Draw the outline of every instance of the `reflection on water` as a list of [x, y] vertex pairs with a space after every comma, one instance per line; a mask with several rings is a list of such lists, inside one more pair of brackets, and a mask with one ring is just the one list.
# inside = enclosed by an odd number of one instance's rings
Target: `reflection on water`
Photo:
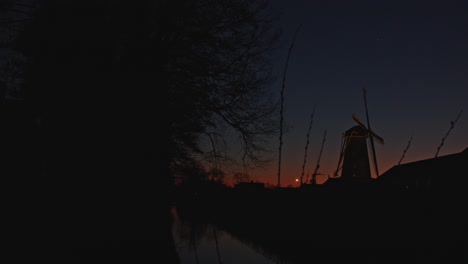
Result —
[[[283, 224], [286, 228], [275, 229], [269, 220], [276, 218], [262, 215], [273, 210], [257, 213], [252, 217], [253, 211], [242, 207], [243, 212], [236, 211], [225, 215], [219, 209], [201, 210], [192, 206], [182, 206], [178, 212], [173, 208], [174, 221], [172, 229], [174, 240], [181, 264], [188, 263], [287, 263], [291, 264], [312, 263], [370, 263], [374, 264], [389, 263], [425, 263], [467, 263], [461, 261], [466, 253], [466, 243], [459, 231], [463, 230], [460, 225], [434, 225], [436, 219], [423, 216], [409, 210], [400, 209], [391, 211], [389, 207], [384, 208], [388, 219], [394, 214], [392, 223], [377, 224], [367, 223], [358, 225], [357, 208], [353, 212], [356, 219], [342, 218], [336, 213], [328, 217], [329, 220], [333, 218], [346, 219], [349, 225], [326, 225], [327, 228], [316, 226], [308, 229], [297, 217]], [[280, 212], [293, 217], [299, 214], [287, 214], [286, 207]], [[312, 224], [313, 218], [307, 218], [307, 223]], [[252, 225], [246, 225], [243, 220], [247, 219]], [[449, 234], [456, 235], [450, 239]], [[365, 217], [370, 216], [362, 212]], [[327, 216], [322, 214], [322, 219]]]
[[210, 224], [201, 223], [197, 223], [193, 221], [185, 221], [179, 217], [175, 208], [172, 210], [174, 218], [173, 229], [174, 239], [179, 256], [181, 264], [192, 263], [200, 263], [204, 264], [213, 263], [221, 263], [225, 264], [234, 263], [286, 263], [268, 257], [262, 254], [260, 250], [256, 251], [243, 242], [237, 239], [225, 231], [221, 230]]

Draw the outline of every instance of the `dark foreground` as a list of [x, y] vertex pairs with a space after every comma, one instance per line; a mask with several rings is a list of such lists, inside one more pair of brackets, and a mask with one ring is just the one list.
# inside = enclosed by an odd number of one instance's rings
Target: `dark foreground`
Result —
[[465, 207], [460, 194], [434, 191], [387, 191], [367, 189], [363, 190], [332, 190], [321, 188], [304, 190], [296, 189], [274, 190], [237, 191], [231, 189], [201, 193], [192, 193], [179, 196], [177, 205], [180, 216], [196, 222], [209, 222], [230, 233], [254, 247], [291, 263], [309, 263], [313, 261], [320, 263], [340, 263], [357, 260], [362, 263], [462, 263], [466, 258], [466, 218], [464, 214]]

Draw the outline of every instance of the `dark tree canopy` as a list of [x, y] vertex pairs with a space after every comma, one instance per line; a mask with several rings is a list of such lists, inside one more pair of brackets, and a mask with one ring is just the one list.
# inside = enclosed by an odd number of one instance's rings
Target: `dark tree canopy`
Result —
[[[276, 131], [275, 105], [269, 97], [268, 85], [271, 79], [269, 56], [278, 35], [272, 26], [267, 1], [259, 0], [178, 0], [140, 1], [106, 0], [42, 0], [30, 5], [13, 44], [14, 49], [25, 58], [22, 64], [21, 96], [38, 117], [40, 143], [37, 150], [41, 165], [38, 173], [62, 187], [54, 188], [47, 184], [50, 191], [59, 192], [58, 197], [71, 197], [68, 207], [89, 209], [88, 214], [74, 215], [84, 231], [91, 226], [113, 226], [104, 220], [93, 223], [88, 216], [93, 212], [99, 215], [122, 213], [140, 219], [154, 219], [145, 214], [153, 201], [168, 201], [172, 179], [170, 174], [196, 170], [202, 175], [199, 162], [207, 157], [217, 167], [225, 159], [222, 144], [226, 132], [235, 131], [244, 150], [243, 161], [256, 163], [262, 160], [263, 140]], [[208, 147], [200, 145], [203, 140], [209, 142]], [[128, 236], [139, 232], [129, 231]]]
[[[276, 131], [275, 106], [269, 97], [267, 88], [271, 77], [269, 57], [277, 36], [265, 1], [216, 1], [212, 0], [194, 1], [143, 1], [129, 5], [128, 1], [50, 1], [41, 1], [33, 19], [26, 27], [17, 42], [17, 48], [29, 58], [29, 75], [24, 88], [26, 95], [36, 103], [44, 118], [75, 119], [77, 124], [81, 121], [98, 126], [110, 130], [116, 135], [115, 142], [127, 141], [119, 132], [133, 130], [130, 135], [137, 134], [134, 147], [147, 149], [147, 154], [152, 156], [156, 148], [163, 146], [165, 159], [174, 168], [193, 159], [195, 154], [210, 154], [219, 158], [223, 134], [228, 127], [237, 132], [244, 151], [244, 162], [258, 162], [262, 160], [263, 140]], [[200, 140], [209, 136], [217, 145], [208, 152], [199, 145]], [[68, 116], [55, 116], [58, 110]], [[88, 123], [93, 120], [101, 124]]]
[[[163, 20], [167, 24], [163, 28], [173, 30], [163, 33], [162, 46], [169, 51], [167, 69], [169, 98], [171, 113], [170, 127], [175, 161], [182, 162], [200, 150], [197, 139], [201, 136], [208, 137], [212, 145], [211, 159], [215, 160], [220, 158], [222, 146], [218, 146], [216, 142], [223, 142], [221, 133], [226, 125], [236, 131], [244, 148], [245, 161], [261, 162], [262, 138], [275, 132], [274, 105], [269, 99], [266, 89], [271, 78], [268, 57], [276, 38], [276, 32], [271, 29], [271, 20], [263, 10], [267, 7], [266, 2], [258, 1], [202, 1], [194, 2], [188, 1], [186, 13], [179, 17], [169, 17]], [[166, 14], [178, 13], [179, 5], [165, 7], [174, 11]]]

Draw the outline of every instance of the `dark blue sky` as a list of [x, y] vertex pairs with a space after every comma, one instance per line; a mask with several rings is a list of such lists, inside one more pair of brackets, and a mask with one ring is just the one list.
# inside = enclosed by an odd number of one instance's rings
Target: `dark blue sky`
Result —
[[[459, 112], [464, 111], [439, 152], [439, 156], [461, 151], [468, 145], [468, 1], [326, 1], [274, 0], [270, 3], [275, 11], [280, 13], [279, 25], [282, 30], [281, 46], [275, 53], [275, 72], [276, 80], [272, 85], [273, 91], [279, 96], [283, 71], [290, 42], [298, 25], [302, 25], [290, 58], [285, 91], [285, 121], [289, 129], [283, 138], [282, 185], [294, 184], [294, 179], [301, 175], [309, 117], [315, 103], [317, 108], [311, 133], [306, 172], [315, 168], [323, 132], [327, 129], [327, 138], [322, 157], [320, 173], [332, 175], [338, 163], [342, 133], [357, 124], [351, 117], [353, 113], [366, 121], [362, 88], [366, 87], [371, 126], [385, 141], [384, 145], [375, 144], [380, 173], [385, 172], [399, 161], [411, 135], [414, 137], [403, 163], [433, 157], [442, 139]], [[277, 161], [273, 161], [267, 170], [254, 173], [254, 179], [277, 183]], [[277, 149], [278, 141], [271, 144]]]

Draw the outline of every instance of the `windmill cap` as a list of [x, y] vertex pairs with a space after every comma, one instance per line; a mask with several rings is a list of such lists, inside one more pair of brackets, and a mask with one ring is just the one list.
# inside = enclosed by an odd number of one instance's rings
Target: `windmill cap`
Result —
[[358, 126], [355, 126], [347, 130], [345, 133], [346, 136], [350, 136], [353, 132], [357, 134], [359, 136], [367, 136], [367, 131], [363, 128], [361, 126], [357, 125]]

